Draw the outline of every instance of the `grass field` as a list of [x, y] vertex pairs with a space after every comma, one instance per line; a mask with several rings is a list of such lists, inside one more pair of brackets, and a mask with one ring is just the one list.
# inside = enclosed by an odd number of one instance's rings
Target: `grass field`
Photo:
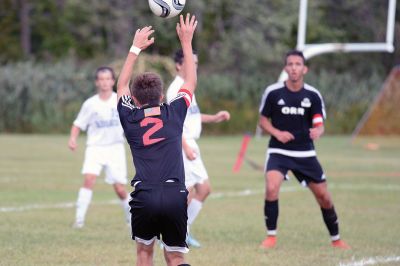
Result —
[[[319, 210], [310, 192], [302, 187], [293, 179], [282, 186], [280, 201], [279, 238], [277, 248], [265, 252], [258, 248], [265, 235], [263, 216], [263, 196], [264, 184], [263, 173], [244, 164], [240, 172], [233, 175], [232, 168], [241, 143], [241, 136], [233, 137], [205, 137], [200, 141], [203, 157], [212, 181], [213, 192], [191, 230], [204, 246], [200, 249], [192, 249], [187, 256], [187, 261], [193, 265], [224, 265], [229, 266], [278, 265], [400, 265], [400, 138], [380, 138], [358, 139], [355, 144], [350, 144], [348, 137], [325, 137], [316, 144], [320, 160], [325, 169], [339, 218], [342, 237], [353, 247], [350, 251], [331, 249], [328, 235]], [[74, 216], [73, 204], [83, 180], [80, 174], [84, 148], [84, 138], [79, 138], [80, 148], [75, 154], [67, 150], [67, 136], [35, 135], [0, 135], [0, 265], [135, 265], [135, 244], [130, 239], [130, 232], [123, 220], [122, 208], [118, 205], [111, 187], [105, 184], [101, 177], [96, 184], [93, 201], [88, 213], [86, 227], [81, 230], [71, 229]], [[262, 165], [268, 138], [252, 139], [247, 156]], [[161, 249], [156, 248], [155, 265], [164, 265]], [[368, 150], [363, 147], [369, 142], [380, 144], [379, 150]], [[130, 165], [130, 176], [134, 174]]]

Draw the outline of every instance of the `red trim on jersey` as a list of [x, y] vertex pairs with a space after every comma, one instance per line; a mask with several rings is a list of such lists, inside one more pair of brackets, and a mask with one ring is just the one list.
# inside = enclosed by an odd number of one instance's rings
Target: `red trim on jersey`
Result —
[[184, 96], [183, 99], [184, 97], [187, 107], [191, 106], [190, 105], [192, 100], [192, 93], [189, 91], [185, 89], [181, 88], [178, 92], [178, 94], [181, 93], [183, 93], [187, 95], [188, 96], [190, 97], [188, 97]]
[[190, 96], [190, 100], [192, 100], [192, 94], [189, 90], [182, 88], [178, 91], [178, 93], [181, 92], [188, 94]]

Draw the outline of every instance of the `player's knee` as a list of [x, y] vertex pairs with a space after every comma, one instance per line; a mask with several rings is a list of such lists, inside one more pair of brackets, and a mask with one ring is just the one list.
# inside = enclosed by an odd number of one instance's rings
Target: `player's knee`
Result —
[[195, 198], [201, 201], [203, 201], [210, 195], [211, 191], [211, 186], [208, 184], [203, 184], [196, 188], [196, 194]]
[[276, 200], [278, 198], [279, 190], [280, 186], [278, 184], [270, 183], [267, 186], [266, 195], [266, 199], [271, 200]]
[[96, 179], [96, 176], [94, 175], [85, 175], [84, 184], [83, 186], [86, 188], [91, 189], [93, 189]]
[[126, 191], [123, 185], [121, 184], [115, 184], [114, 186], [116, 194], [122, 199], [124, 199], [128, 196], [127, 195]]
[[204, 199], [210, 195], [211, 193], [211, 188], [212, 187], [208, 186], [204, 189], [203, 193], [203, 197]]
[[144, 261], [145, 261], [153, 257], [154, 250], [152, 246], [142, 246], [142, 247], [137, 249], [137, 254], [139, 259], [140, 258]]
[[165, 252], [165, 259], [167, 263], [167, 265], [185, 265], [184, 261], [184, 257], [182, 253], [176, 252]]
[[331, 208], [333, 205], [330, 195], [328, 193], [324, 193], [324, 194], [317, 195], [317, 199], [319, 203], [322, 208]]

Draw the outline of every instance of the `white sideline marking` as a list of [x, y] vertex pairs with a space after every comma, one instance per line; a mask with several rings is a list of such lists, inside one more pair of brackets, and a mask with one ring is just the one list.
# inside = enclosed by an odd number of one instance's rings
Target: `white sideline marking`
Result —
[[[74, 208], [75, 206], [75, 202], [65, 202], [67, 203], [49, 204], [35, 204], [16, 207], [0, 207], [0, 212], [20, 212], [28, 210], [41, 209], [59, 209]], [[91, 204], [98, 205], [112, 205], [119, 204], [117, 200], [112, 200], [108, 201], [98, 202], [94, 202]]]
[[[335, 184], [329, 183], [328, 188], [334, 190], [349, 190], [358, 191], [362, 190], [367, 191], [400, 191], [400, 185], [388, 184], [389, 185], [371, 184]], [[47, 204], [34, 204], [22, 206], [10, 207], [0, 207], [0, 212], [20, 212], [29, 210], [40, 209], [58, 209], [75, 208], [75, 202], [65, 202], [67, 203]], [[265, 189], [256, 190], [246, 189], [241, 191], [227, 192], [215, 192], [210, 195], [209, 199], [215, 199], [235, 197], [245, 197], [249, 196], [263, 194]], [[280, 192], [291, 192], [302, 191], [306, 189], [306, 188], [299, 186], [282, 186]], [[119, 200], [110, 200], [108, 201], [93, 202], [92, 204], [97, 205], [112, 205], [119, 204]]]
[[377, 257], [365, 258], [358, 261], [355, 261], [347, 263], [340, 263], [339, 266], [357, 266], [372, 265], [384, 263], [399, 262], [400, 260], [400, 256], [391, 256], [387, 257]]

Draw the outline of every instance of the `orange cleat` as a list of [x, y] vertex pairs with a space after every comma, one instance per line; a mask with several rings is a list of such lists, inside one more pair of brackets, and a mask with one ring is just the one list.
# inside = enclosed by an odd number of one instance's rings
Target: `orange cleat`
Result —
[[275, 236], [267, 236], [261, 244], [260, 247], [265, 249], [269, 249], [275, 247], [277, 241], [277, 237]]
[[339, 240], [332, 241], [332, 245], [333, 247], [347, 250], [347, 249], [351, 249], [351, 247], [342, 240], [341, 239], [337, 239]]

